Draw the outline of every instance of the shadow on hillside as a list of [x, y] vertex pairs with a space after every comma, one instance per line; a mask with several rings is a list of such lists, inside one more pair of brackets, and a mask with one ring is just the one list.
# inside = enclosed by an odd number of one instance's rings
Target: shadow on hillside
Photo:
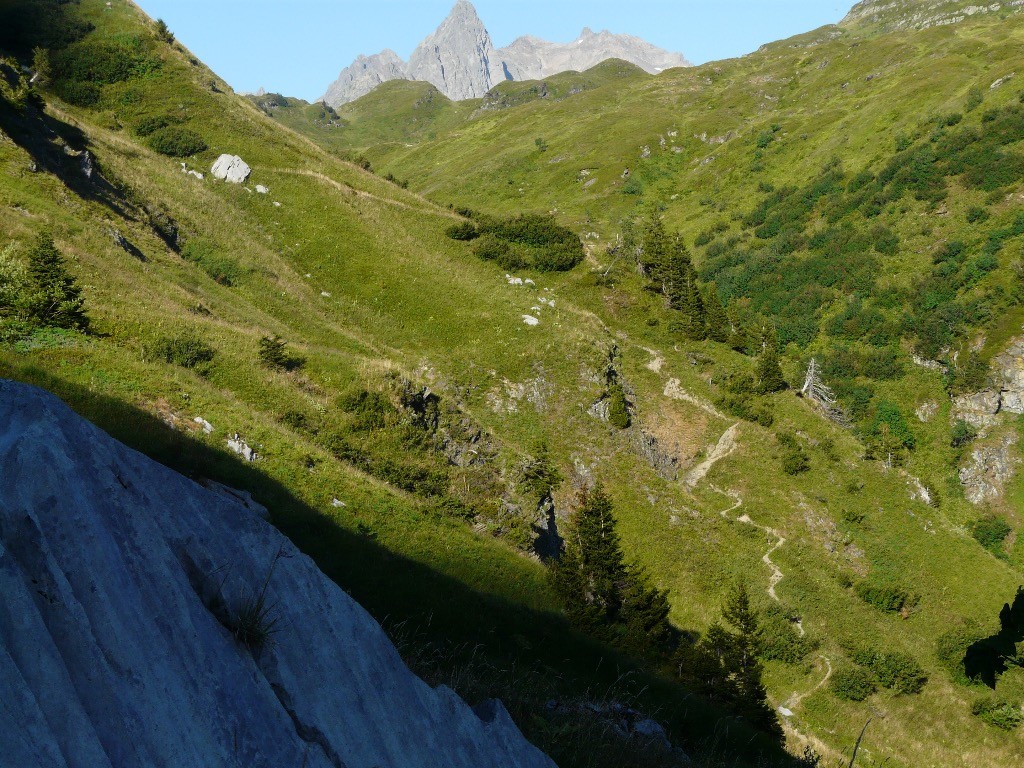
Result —
[[999, 614], [1000, 628], [998, 632], [973, 644], [967, 649], [963, 662], [966, 675], [971, 679], [979, 680], [989, 687], [995, 689], [998, 678], [1008, 669], [1010, 663], [1017, 663], [1018, 646], [1024, 639], [1024, 586], [1017, 589], [1013, 604], [1006, 603]]
[[[798, 764], [765, 736], [734, 719], [721, 717], [708, 702], [688, 695], [670, 680], [638, 670], [627, 658], [572, 630], [559, 615], [530, 609], [493, 595], [481, 593], [427, 566], [390, 551], [370, 537], [342, 529], [332, 519], [294, 496], [285, 486], [261, 472], [257, 466], [206, 445], [168, 427], [150, 413], [29, 366], [10, 372], [0, 365], [0, 376], [15, 378], [53, 392], [80, 414], [125, 444], [193, 479], [209, 478], [249, 492], [270, 510], [273, 523], [318, 564], [322, 571], [387, 626], [417, 627], [416, 642], [467, 649], [465, 656], [483, 654], [487, 662], [502, 670], [531, 669], [556, 686], [551, 690], [525, 692], [524, 702], [538, 696], [587, 696], [600, 700], [609, 691], [619, 692], [623, 678], [632, 680], [632, 704], [667, 724], [670, 733], [685, 749], [699, 751], [714, 742], [719, 764], [786, 767]], [[543, 715], [543, 702], [529, 709], [507, 702], [515, 720], [523, 725], [527, 735]], [[469, 660], [457, 660], [462, 667]]]
[[[0, 129], [31, 157], [29, 170], [36, 172], [48, 172], [58, 177], [70, 190], [83, 199], [101, 203], [120, 217], [132, 218], [129, 208], [125, 203], [121, 192], [103, 176], [93, 155], [88, 149], [88, 139], [84, 131], [45, 112], [34, 98], [30, 97], [22, 108], [16, 107], [0, 96]], [[9, 66], [0, 65], [0, 76], [11, 82], [13, 71]]]

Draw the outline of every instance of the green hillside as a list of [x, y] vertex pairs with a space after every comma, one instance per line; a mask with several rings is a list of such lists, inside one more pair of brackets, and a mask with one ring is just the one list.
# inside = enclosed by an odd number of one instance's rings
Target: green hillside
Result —
[[[997, 497], [972, 505], [957, 476], [977, 452], [1000, 449], [1009, 467], [1020, 460], [1019, 419], [1005, 412], [975, 432], [951, 417], [953, 397], [981, 389], [988, 365], [1019, 332], [1023, 107], [1015, 72], [1024, 72], [1021, 18], [978, 15], [958, 25], [893, 30], [889, 17], [812, 32], [740, 59], [649, 77], [617, 62], [535, 83], [504, 84], [481, 102], [452, 103], [424, 84], [390, 83], [335, 113], [279, 96], [242, 98], [127, 2], [85, 1], [48, 4], [50, 16], [2, 17], [0, 100], [0, 374], [47, 386], [120, 439], [187, 473], [251, 490], [298, 545], [385, 623], [416, 670], [473, 698], [502, 695], [522, 729], [563, 765], [682, 765], [682, 757], [643, 750], [572, 704], [622, 701], [658, 719], [700, 766], [787, 764], [731, 691], [744, 670], [707, 664], [725, 601], [744, 582], [760, 627], [753, 648], [789, 754], [836, 765], [872, 717], [856, 764], [1008, 766], [1024, 760], [1019, 724], [1024, 678], [1016, 666], [986, 682], [967, 680], [963, 660], [970, 644], [995, 633], [1022, 577], [1021, 480], [1011, 470]], [[578, 531], [581, 500], [597, 484], [611, 500], [624, 556], [669, 595], [672, 652], [568, 599], [543, 564], [554, 532]], [[89, 327], [74, 329], [66, 283], [36, 278], [47, 230], [81, 289]], [[838, 399], [841, 418], [796, 395], [812, 356]], [[215, 181], [209, 169], [221, 153], [239, 155], [253, 170], [243, 185]], [[545, 213], [584, 241], [583, 263], [549, 258], [573, 246]], [[627, 590], [622, 615], [658, 612], [651, 606]], [[227, 446], [236, 434], [259, 455], [247, 463]], [[776, 348], [789, 389], [768, 385]]]

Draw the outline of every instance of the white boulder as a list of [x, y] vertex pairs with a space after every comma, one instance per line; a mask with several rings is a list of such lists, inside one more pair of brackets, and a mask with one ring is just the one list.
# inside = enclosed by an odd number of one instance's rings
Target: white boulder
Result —
[[251, 168], [238, 155], [221, 154], [212, 166], [211, 171], [215, 178], [232, 183], [240, 184], [246, 181], [251, 173]]

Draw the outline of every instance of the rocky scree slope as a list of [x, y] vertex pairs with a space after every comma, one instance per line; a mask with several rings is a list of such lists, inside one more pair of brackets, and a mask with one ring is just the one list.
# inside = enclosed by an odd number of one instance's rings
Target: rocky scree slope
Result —
[[546, 77], [569, 70], [583, 71], [611, 58], [624, 59], [653, 74], [674, 67], [689, 66], [689, 62], [679, 54], [666, 51], [633, 36], [613, 34], [607, 31], [597, 33], [585, 28], [577, 40], [564, 44], [547, 42], [531, 36], [520, 37], [504, 49], [496, 49], [487, 30], [470, 1], [459, 0], [439, 27], [416, 48], [406, 64], [391, 49], [368, 57], [362, 56], [341, 72], [337, 80], [328, 88], [322, 100], [332, 107], [350, 102], [368, 93], [383, 82], [399, 79], [429, 82], [454, 101], [483, 97], [494, 85], [508, 80], [519, 81]]
[[[376, 622], [274, 528], [237, 501], [204, 488], [120, 444], [72, 412], [55, 397], [31, 386], [0, 380], [0, 593], [0, 741], [2, 766], [318, 766], [512, 766], [550, 768], [555, 764], [522, 737], [499, 701], [484, 702], [475, 712], [447, 687], [430, 688], [408, 670]], [[240, 615], [264, 592], [272, 635], [261, 649], [236, 640]]]

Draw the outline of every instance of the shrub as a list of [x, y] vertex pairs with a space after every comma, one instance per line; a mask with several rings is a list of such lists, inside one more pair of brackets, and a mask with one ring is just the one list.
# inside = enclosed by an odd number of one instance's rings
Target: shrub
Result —
[[809, 458], [797, 438], [789, 433], [780, 433], [776, 438], [781, 447], [781, 463], [783, 471], [789, 475], [797, 475], [810, 469]]
[[470, 241], [476, 239], [480, 234], [475, 224], [471, 222], [468, 221], [464, 222], [460, 222], [449, 227], [446, 231], [447, 236], [452, 239], [462, 241]]
[[55, 54], [53, 63], [58, 79], [100, 84], [117, 83], [152, 72], [161, 66], [161, 59], [148, 55], [141, 39], [135, 36], [122, 36], [110, 41], [102, 41], [90, 39], [74, 44]]
[[807, 637], [800, 635], [789, 618], [777, 606], [772, 605], [761, 618], [759, 625], [758, 641], [759, 653], [763, 659], [783, 662], [789, 664], [798, 664], [814, 649], [815, 643]]
[[989, 695], [978, 699], [973, 702], [971, 710], [972, 714], [988, 724], [1006, 731], [1012, 731], [1018, 728], [1024, 720], [1024, 714], [1020, 703], [1005, 700], [993, 695]]
[[855, 593], [866, 603], [884, 611], [898, 612], [913, 602], [909, 594], [904, 590], [894, 585], [863, 580], [855, 585]]
[[288, 351], [286, 342], [276, 335], [262, 337], [258, 344], [258, 360], [266, 367], [289, 371], [301, 368], [305, 363], [305, 359], [293, 355]]
[[988, 514], [975, 521], [971, 526], [971, 534], [983, 547], [998, 556], [1004, 556], [1003, 543], [1012, 530], [1011, 526], [1003, 519], [993, 514]]
[[970, 684], [964, 665], [964, 660], [968, 650], [972, 645], [984, 637], [984, 633], [975, 623], [962, 623], [939, 636], [936, 643], [936, 654], [939, 661], [949, 672], [954, 682], [964, 685]]
[[173, 336], [164, 336], [156, 340], [149, 350], [149, 357], [158, 360], [186, 368], [203, 370], [212, 362], [216, 354], [215, 349], [194, 332], [186, 332]]
[[902, 694], [915, 694], [920, 692], [927, 680], [927, 676], [915, 659], [908, 654], [899, 651], [876, 654], [869, 665], [871, 670], [876, 676], [881, 685]]
[[209, 146], [199, 135], [188, 129], [171, 125], [155, 130], [149, 137], [149, 144], [151, 148], [160, 153], [172, 157], [187, 157], [203, 151]]
[[623, 388], [620, 383], [614, 383], [609, 387], [608, 394], [609, 405], [608, 410], [608, 415], [609, 423], [618, 429], [625, 429], [629, 427], [631, 423], [631, 419], [628, 406]]
[[959, 449], [964, 447], [974, 440], [978, 435], [978, 429], [962, 419], [958, 419], [953, 426], [951, 433], [950, 444], [952, 448]]
[[382, 429], [397, 422], [398, 413], [388, 398], [380, 392], [373, 392], [363, 389], [357, 389], [342, 394], [338, 399], [338, 404], [341, 409], [353, 415], [352, 429], [356, 431], [369, 431]]
[[166, 23], [161, 19], [157, 19], [155, 23], [155, 31], [157, 38], [169, 44], [174, 43], [174, 34], [171, 33]]
[[991, 216], [987, 208], [976, 206], [971, 206], [966, 213], [966, 219], [968, 223], [977, 223], [986, 221]]
[[870, 671], [858, 666], [850, 666], [838, 669], [834, 672], [830, 681], [830, 688], [837, 697], [845, 700], [859, 702], [864, 700], [874, 692], [877, 687], [874, 677]]
[[156, 131], [167, 127], [181, 124], [185, 120], [178, 116], [167, 114], [162, 114], [145, 118], [137, 123], [134, 129], [135, 133], [141, 137], [148, 137]]
[[100, 87], [93, 83], [74, 80], [62, 80], [55, 83], [53, 90], [64, 101], [77, 107], [92, 107], [99, 103], [101, 96]]

